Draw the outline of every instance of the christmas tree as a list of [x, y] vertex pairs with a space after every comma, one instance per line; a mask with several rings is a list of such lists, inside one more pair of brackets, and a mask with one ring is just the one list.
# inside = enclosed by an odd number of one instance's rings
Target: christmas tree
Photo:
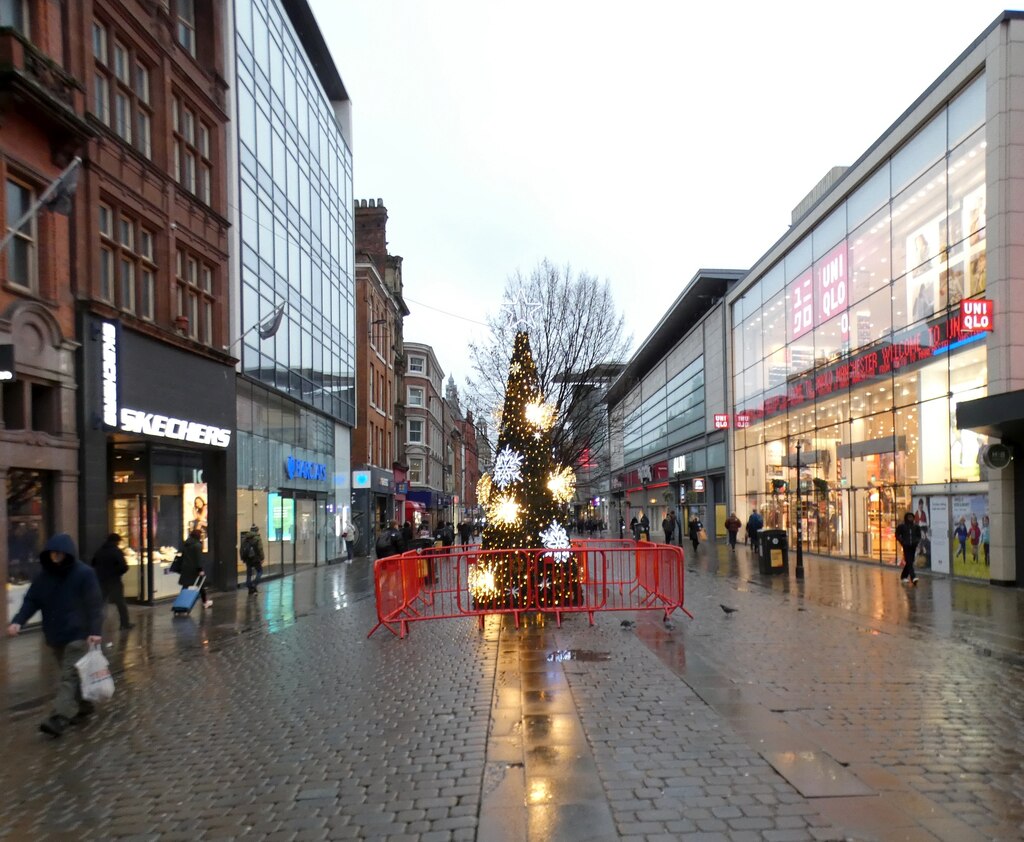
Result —
[[[469, 586], [477, 606], [524, 608], [535, 606], [578, 604], [580, 599], [580, 566], [576, 554], [569, 551], [570, 540], [563, 524], [562, 509], [575, 492], [575, 480], [571, 468], [555, 465], [552, 455], [551, 430], [557, 417], [554, 407], [543, 401], [527, 332], [519, 331], [516, 336], [509, 372], [492, 474], [483, 476], [478, 487], [478, 498], [487, 506], [488, 520], [482, 543], [484, 554], [471, 572]], [[551, 552], [539, 554], [515, 552], [526, 548], [551, 548]], [[504, 551], [488, 555], [486, 551]]]

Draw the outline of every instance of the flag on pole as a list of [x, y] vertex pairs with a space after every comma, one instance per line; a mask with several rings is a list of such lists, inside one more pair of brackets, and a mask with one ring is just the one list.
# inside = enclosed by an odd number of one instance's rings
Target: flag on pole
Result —
[[274, 311], [259, 327], [259, 335], [261, 339], [266, 339], [270, 338], [276, 334], [280, 326], [287, 303], [283, 302], [276, 307]]
[[77, 188], [81, 161], [81, 157], [75, 157], [69, 165], [61, 174], [56, 181], [51, 184], [40, 198], [42, 207], [53, 212], [68, 216], [72, 208], [72, 200]]

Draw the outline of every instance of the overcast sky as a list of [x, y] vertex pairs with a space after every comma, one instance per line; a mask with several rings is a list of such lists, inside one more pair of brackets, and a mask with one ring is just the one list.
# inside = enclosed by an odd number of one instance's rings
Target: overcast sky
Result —
[[497, 312], [505, 279], [518, 269], [527, 273], [544, 258], [608, 280], [637, 347], [699, 267], [747, 268], [787, 230], [791, 211], [832, 166], [854, 162], [1006, 7], [991, 0], [893, 0], [709, 3], [686, 0], [519, 0], [309, 0], [353, 104], [355, 197], [382, 198], [388, 210], [389, 253], [402, 256], [407, 304], [406, 339], [433, 345], [442, 368], [462, 387], [469, 372], [465, 342], [483, 333], [484, 314]]

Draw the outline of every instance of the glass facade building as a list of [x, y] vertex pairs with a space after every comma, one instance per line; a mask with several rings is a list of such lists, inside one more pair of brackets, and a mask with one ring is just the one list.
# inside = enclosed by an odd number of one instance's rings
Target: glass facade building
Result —
[[237, 0], [235, 4], [237, 119], [241, 296], [240, 324], [243, 331], [269, 319], [279, 304], [286, 304], [280, 327], [273, 337], [263, 339], [257, 330], [244, 335], [240, 352], [243, 373], [352, 427], [355, 422], [354, 368], [355, 364], [354, 318], [352, 154], [339, 121], [338, 107], [317, 73], [286, 6], [279, 0]]
[[[733, 484], [738, 511], [762, 510], [766, 526], [794, 531], [799, 517], [808, 550], [892, 564], [898, 561], [895, 527], [909, 511], [924, 529], [919, 562], [945, 572], [989, 579], [989, 529], [988, 478], [977, 457], [986, 438], [956, 425], [956, 405], [988, 394], [988, 331], [973, 329], [964, 315], [987, 300], [987, 78], [982, 68], [933, 108], [925, 120], [893, 129], [904, 134], [887, 154], [870, 151], [752, 271], [732, 299]], [[957, 537], [961, 522], [969, 533], [963, 542]]]
[[265, 574], [288, 573], [304, 565], [326, 563], [340, 556], [340, 533], [351, 512], [351, 428], [356, 424], [355, 359], [354, 205], [349, 98], [306, 0], [234, 0], [234, 120], [236, 157], [232, 214], [237, 252], [233, 264], [240, 292], [233, 315], [240, 370], [237, 385], [238, 537], [253, 524], [260, 526], [266, 555]]

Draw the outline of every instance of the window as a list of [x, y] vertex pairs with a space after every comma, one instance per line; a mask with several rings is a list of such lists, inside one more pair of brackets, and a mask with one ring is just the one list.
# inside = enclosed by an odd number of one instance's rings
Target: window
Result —
[[180, 248], [176, 256], [176, 266], [177, 282], [175, 289], [177, 316], [187, 318], [188, 322], [186, 332], [189, 337], [209, 345], [214, 344], [215, 334], [215, 300], [213, 296], [214, 278], [214, 269]]
[[423, 421], [418, 419], [411, 419], [408, 423], [408, 436], [407, 441], [411, 444], [423, 444]]
[[174, 139], [174, 177], [182, 187], [205, 203], [210, 204], [212, 200], [212, 163], [210, 159], [211, 139], [212, 129], [178, 97], [173, 97], [172, 102], [172, 123]]
[[93, 22], [92, 45], [96, 68], [93, 83], [93, 113], [105, 125], [110, 126], [121, 139], [132, 145], [147, 158], [152, 157], [152, 113], [150, 101], [151, 83], [149, 68], [134, 57], [130, 47], [115, 38], [108, 53], [108, 29], [104, 24]]
[[98, 228], [101, 236], [98, 296], [103, 301], [148, 320], [155, 319], [156, 271], [154, 248], [154, 233], [132, 216], [105, 203], [100, 203], [98, 211]]
[[196, 57], [195, 0], [177, 0], [176, 6], [177, 16], [177, 41], [192, 57]]
[[36, 221], [34, 217], [25, 222], [15, 232], [13, 227], [31, 207], [34, 201], [34, 191], [21, 183], [8, 179], [6, 183], [6, 229], [8, 233], [14, 231], [14, 235], [7, 248], [7, 279], [9, 283], [36, 292], [37, 265], [36, 238]]
[[425, 358], [418, 356], [410, 356], [409, 361], [409, 373], [418, 373], [422, 374], [425, 373]]
[[408, 481], [412, 483], [423, 483], [423, 458], [411, 458], [409, 461]]
[[0, 0], [0, 27], [10, 27], [24, 35], [28, 35], [27, 24], [29, 19], [27, 7], [27, 0]]
[[408, 391], [408, 405], [412, 407], [424, 407], [424, 389], [417, 387], [410, 387]]

